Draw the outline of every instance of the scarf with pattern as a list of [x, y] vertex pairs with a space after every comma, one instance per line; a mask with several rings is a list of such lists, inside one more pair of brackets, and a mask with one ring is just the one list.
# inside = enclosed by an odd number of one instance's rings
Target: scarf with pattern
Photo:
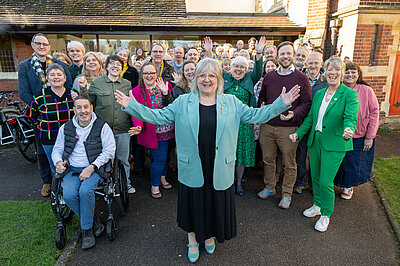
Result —
[[[35, 53], [34, 52], [31, 58], [30, 63], [32, 66], [36, 74], [39, 78], [42, 84], [43, 88], [44, 89], [50, 86], [49, 82], [47, 80], [44, 70], [42, 69], [42, 65], [40, 61]], [[46, 58], [46, 66], [48, 66], [51, 64], [53, 64], [53, 57], [49, 55], [47, 55]]]

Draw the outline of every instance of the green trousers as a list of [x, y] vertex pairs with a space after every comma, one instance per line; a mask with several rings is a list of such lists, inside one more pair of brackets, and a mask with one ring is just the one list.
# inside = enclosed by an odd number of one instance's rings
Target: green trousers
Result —
[[317, 206], [321, 208], [321, 215], [330, 217], [333, 213], [335, 197], [333, 181], [346, 153], [344, 152], [327, 151], [323, 149], [321, 141], [321, 132], [317, 131], [314, 136], [314, 140], [312, 145], [309, 149], [309, 153], [310, 167], [313, 185], [314, 203]]

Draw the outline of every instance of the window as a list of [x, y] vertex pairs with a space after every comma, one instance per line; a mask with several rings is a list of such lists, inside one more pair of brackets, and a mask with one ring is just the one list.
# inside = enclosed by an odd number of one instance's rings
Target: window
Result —
[[11, 40], [10, 36], [6, 35], [0, 35], [0, 72], [15, 72], [16, 70], [13, 52], [11, 42]]

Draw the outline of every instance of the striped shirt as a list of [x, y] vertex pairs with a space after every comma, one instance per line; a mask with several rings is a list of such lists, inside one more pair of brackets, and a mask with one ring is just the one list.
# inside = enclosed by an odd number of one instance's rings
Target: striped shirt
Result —
[[73, 101], [70, 89], [65, 89], [64, 94], [60, 97], [53, 92], [51, 88], [41, 89], [34, 97], [31, 106], [31, 117], [38, 122], [38, 128], [40, 132], [40, 137], [42, 144], [47, 145], [54, 145], [56, 140], [59, 129], [64, 124], [74, 116], [73, 107]]

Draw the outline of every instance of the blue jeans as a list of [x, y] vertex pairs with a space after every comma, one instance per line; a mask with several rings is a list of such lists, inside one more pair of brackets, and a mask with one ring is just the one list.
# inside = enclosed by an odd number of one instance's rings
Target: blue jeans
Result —
[[[298, 146], [296, 152], [297, 173], [297, 176], [295, 186], [298, 186], [303, 187], [305, 184], [305, 179], [307, 172], [306, 162], [307, 156], [307, 142], [309, 134], [306, 134], [303, 138], [298, 144]], [[312, 189], [312, 185], [311, 172], [309, 172], [308, 179], [308, 183], [310, 187]]]
[[79, 175], [84, 168], [71, 167], [70, 171], [65, 175], [62, 181], [63, 194], [63, 198], [69, 208], [73, 210], [80, 218], [81, 226], [82, 230], [90, 230], [93, 226], [93, 220], [95, 205], [95, 190], [99, 183], [100, 177], [96, 172], [93, 172], [91, 176], [87, 179], [83, 181], [79, 180]]
[[151, 167], [151, 185], [154, 186], [159, 186], [161, 177], [166, 175], [168, 168], [168, 162], [169, 146], [169, 142], [174, 140], [172, 139], [173, 140], [163, 141], [158, 141], [158, 148], [156, 149], [150, 149], [153, 160]]
[[52, 159], [51, 155], [53, 150], [54, 145], [46, 145], [42, 144], [43, 149], [47, 157], [47, 159], [49, 163], [51, 169], [53, 173], [56, 173], [56, 168], [52, 160]]
[[116, 158], [120, 160], [124, 167], [128, 186], [131, 185], [130, 176], [130, 166], [129, 162], [130, 144], [130, 137], [128, 133], [123, 133], [119, 134], [115, 134], [116, 150]]

